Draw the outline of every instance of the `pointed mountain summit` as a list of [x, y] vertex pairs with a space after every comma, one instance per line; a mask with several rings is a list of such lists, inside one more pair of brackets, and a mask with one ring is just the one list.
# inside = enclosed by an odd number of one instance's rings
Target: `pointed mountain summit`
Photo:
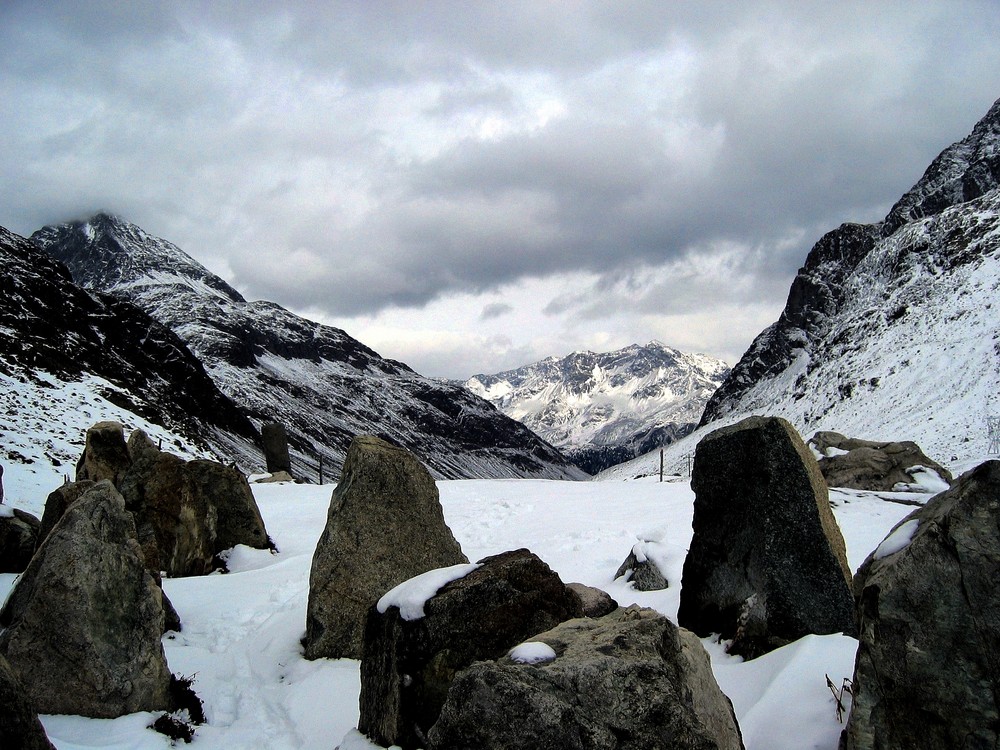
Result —
[[405, 365], [382, 357], [341, 330], [304, 319], [271, 302], [248, 300], [177, 247], [115, 216], [102, 212], [87, 220], [42, 228], [30, 237], [39, 247], [65, 263], [79, 284], [130, 301], [176, 333], [200, 359], [217, 386], [247, 414], [255, 427], [274, 420], [288, 430], [293, 466], [302, 476], [315, 477], [321, 458], [328, 477], [338, 474], [351, 439], [358, 434], [373, 434], [414, 451], [437, 477], [514, 477], [579, 478], [583, 474], [552, 447], [524, 427], [458, 386], [422, 377]]
[[791, 287], [786, 305], [778, 320], [760, 334], [707, 405], [700, 424], [729, 422], [749, 414], [783, 415], [807, 436], [820, 429], [876, 439], [913, 439], [931, 456], [964, 461], [982, 459], [987, 453], [986, 414], [1000, 414], [1000, 308], [994, 305], [1000, 274], [1000, 106], [999, 100], [966, 138], [945, 149], [881, 222], [872, 225], [846, 224], [827, 234], [813, 247]]
[[728, 364], [703, 354], [688, 354], [654, 341], [644, 346], [634, 345], [609, 353], [577, 352], [561, 358], [554, 357], [494, 375], [477, 375], [465, 382], [466, 388], [495, 404], [504, 413], [520, 421], [564, 451], [576, 464], [592, 474], [667, 444], [693, 430], [707, 400], [728, 373]]

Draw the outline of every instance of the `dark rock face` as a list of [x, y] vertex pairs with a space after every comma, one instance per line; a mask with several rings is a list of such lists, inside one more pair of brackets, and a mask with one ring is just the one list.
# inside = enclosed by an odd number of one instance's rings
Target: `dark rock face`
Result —
[[933, 470], [943, 480], [950, 483], [953, 477], [945, 468], [926, 456], [916, 443], [910, 441], [896, 442], [879, 442], [849, 438], [834, 432], [818, 432], [808, 442], [825, 456], [819, 460], [819, 467], [829, 486], [875, 491], [892, 491], [900, 485], [909, 486], [916, 481], [910, 469], [924, 467]]
[[94, 481], [109, 480], [117, 487], [132, 464], [124, 437], [124, 428], [119, 422], [106, 421], [96, 424], [87, 430], [85, 449], [78, 463], [76, 477], [77, 481]]
[[37, 518], [21, 510], [0, 506], [0, 573], [20, 573], [27, 567], [34, 553], [39, 539], [40, 523]]
[[319, 540], [311, 565], [305, 648], [306, 658], [361, 658], [366, 614], [371, 606], [388, 590], [419, 573], [468, 561], [445, 522], [436, 485], [426, 468], [409, 452], [372, 436], [360, 436], [351, 443], [342, 477], [332, 495], [326, 526]]
[[287, 432], [283, 425], [271, 422], [263, 425], [261, 429], [261, 433], [267, 473], [274, 474], [280, 472], [291, 474], [291, 461], [289, 453]]
[[632, 607], [598, 619], [570, 620], [531, 639], [550, 646], [556, 657], [535, 663], [517, 663], [512, 657], [477, 662], [457, 675], [439, 719], [429, 733], [429, 748], [480, 748], [484, 750], [504, 750], [515, 747], [537, 750], [634, 750], [660, 749], [739, 750], [744, 747], [732, 706], [715, 682], [706, 652], [694, 636], [653, 611]]
[[55, 750], [49, 741], [35, 709], [26, 695], [23, 687], [5, 658], [0, 656], [0, 727], [0, 747], [21, 750]]
[[196, 445], [227, 455], [239, 452], [258, 454], [259, 434], [244, 414], [217, 388], [193, 354], [174, 333], [131, 304], [106, 295], [89, 293], [74, 284], [65, 266], [39, 250], [33, 243], [0, 227], [0, 265], [5, 271], [0, 277], [0, 327], [11, 333], [0, 338], [0, 367], [8, 374], [31, 379], [39, 372], [49, 373], [66, 382], [91, 373], [109, 382], [102, 396], [157, 424], [179, 432]]
[[855, 667], [853, 707], [844, 737], [847, 750], [917, 747], [931, 749], [1000, 747], [1000, 606], [995, 584], [1000, 577], [1000, 462], [991, 461], [960, 477], [953, 488], [937, 496], [902, 521], [861, 567], [855, 580], [860, 616], [860, 643]]
[[362, 678], [359, 729], [381, 745], [397, 744], [407, 749], [425, 746], [426, 734], [436, 720], [455, 675], [476, 660], [498, 658], [520, 642], [563, 621], [583, 615], [579, 599], [542, 560], [524, 549], [482, 559], [480, 567], [443, 587], [425, 603], [423, 617], [406, 621], [394, 605], [381, 614], [374, 606], [368, 614], [361, 668]]
[[843, 539], [829, 506], [828, 492], [815, 460], [793, 428], [782, 419], [753, 417], [710, 434], [697, 445], [691, 483], [696, 494], [693, 523], [694, 535], [684, 564], [678, 623], [704, 637], [715, 632], [733, 640], [730, 651], [752, 658], [811, 633], [856, 633], [849, 569]]
[[67, 510], [23, 574], [0, 613], [0, 649], [23, 684], [27, 695], [39, 712], [111, 718], [139, 711], [171, 710], [170, 677], [160, 640], [164, 618], [159, 589], [145, 568], [132, 517], [126, 510], [123, 499], [108, 481], [97, 484]]
[[[102, 212], [87, 221], [42, 228], [31, 239], [51, 255], [65, 262], [80, 285], [127, 298], [182, 337], [210, 371], [217, 373], [217, 384], [255, 424], [279, 422], [289, 431], [289, 449], [300, 475], [314, 472], [320, 455], [327, 470], [339, 471], [351, 440], [357, 434], [392, 435], [395, 442], [418, 454], [436, 477], [527, 476], [551, 478], [582, 478], [584, 474], [524, 426], [498, 413], [492, 406], [458, 386], [421, 377], [404, 364], [382, 357], [343, 331], [306, 320], [270, 302], [247, 302], [238, 292], [171, 243], [149, 235], [136, 226]], [[259, 449], [251, 454], [231, 455], [254, 467], [261, 465]]]

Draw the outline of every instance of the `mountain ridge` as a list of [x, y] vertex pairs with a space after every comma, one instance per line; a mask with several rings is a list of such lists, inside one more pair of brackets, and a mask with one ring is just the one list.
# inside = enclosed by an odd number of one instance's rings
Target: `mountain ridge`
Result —
[[550, 478], [581, 478], [583, 474], [550, 445], [463, 389], [421, 376], [404, 364], [385, 358], [341, 330], [307, 320], [269, 301], [250, 301], [177, 247], [120, 218], [101, 212], [90, 219], [45, 227], [31, 235], [32, 242], [65, 263], [79, 283], [130, 301], [175, 332], [200, 359], [218, 387], [248, 414], [255, 427], [272, 420], [287, 426], [293, 462], [313, 476], [320, 461], [332, 472], [339, 471], [350, 440], [358, 433], [376, 434], [413, 451], [441, 478], [519, 476]]
[[656, 341], [643, 345], [635, 344], [610, 352], [580, 351], [562, 357], [551, 356], [537, 362], [492, 375], [476, 375], [466, 381], [464, 386], [490, 401], [508, 415], [520, 421], [561, 449], [584, 469], [593, 474], [656, 447], [670, 443], [693, 429], [707, 399], [728, 370], [728, 364], [706, 355], [685, 353]]

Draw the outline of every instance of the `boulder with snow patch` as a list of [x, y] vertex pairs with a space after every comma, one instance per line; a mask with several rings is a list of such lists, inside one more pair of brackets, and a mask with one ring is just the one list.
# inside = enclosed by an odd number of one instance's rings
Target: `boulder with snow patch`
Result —
[[708, 656], [698, 638], [652, 610], [630, 607], [598, 619], [573, 619], [532, 637], [532, 643], [524, 644], [496, 661], [479, 661], [457, 674], [437, 722], [430, 730], [428, 747], [497, 750], [509, 748], [585, 750], [742, 750], [743, 744], [733, 708], [715, 681]]
[[615, 579], [626, 576], [636, 590], [643, 591], [654, 591], [668, 588], [669, 583], [665, 575], [650, 555], [650, 546], [657, 544], [653, 542], [641, 541], [635, 544], [627, 557], [615, 574]]
[[601, 617], [612, 612], [618, 608], [619, 604], [606, 592], [601, 589], [576, 582], [567, 583], [567, 588], [577, 596], [580, 601], [583, 613], [586, 617]]
[[861, 566], [855, 580], [860, 619], [860, 634], [853, 685], [853, 705], [842, 744], [849, 750], [874, 750], [878, 748], [1000, 748], [1000, 599], [995, 588], [1000, 577], [1000, 461], [989, 461], [959, 478], [953, 488], [938, 495], [901, 521]]
[[918, 445], [912, 441], [892, 442], [879, 442], [846, 437], [836, 432], [822, 431], [816, 433], [808, 442], [820, 455], [819, 467], [829, 486], [874, 491], [900, 491], [937, 492], [946, 489], [952, 480], [950, 472], [925, 455]]
[[53, 750], [53, 746], [49, 741], [35, 709], [28, 698], [21, 683], [5, 658], [0, 654], [0, 748], [10, 748], [14, 750]]
[[160, 639], [164, 620], [160, 591], [144, 564], [132, 516], [126, 511], [124, 501], [109, 481], [101, 481], [70, 506], [31, 561], [0, 612], [0, 653], [6, 657], [38, 712], [112, 718], [137, 711], [171, 710], [170, 676]]
[[[361, 668], [361, 689], [359, 729], [379, 744], [413, 748], [425, 746], [428, 730], [436, 721], [455, 674], [477, 660], [499, 658], [515, 645], [568, 619], [582, 616], [580, 600], [543, 561], [527, 550], [522, 549], [484, 558], [477, 566], [460, 566], [457, 572], [465, 574], [433, 591], [439, 579], [437, 570], [416, 578], [389, 592], [371, 610], [367, 619]], [[422, 590], [425, 579], [434, 585]]]
[[117, 487], [131, 465], [131, 461], [124, 437], [124, 428], [118, 421], [102, 421], [87, 429], [85, 447], [76, 467], [76, 481], [86, 480], [99, 481], [108, 479]]
[[426, 468], [410, 452], [372, 436], [358, 436], [351, 443], [340, 480], [332, 495], [327, 521], [314, 554], [311, 566], [305, 644], [305, 658], [361, 658], [366, 615], [369, 609], [387, 590], [424, 571], [469, 562], [445, 521], [436, 484]]
[[691, 483], [695, 494], [692, 543], [684, 563], [678, 622], [702, 636], [717, 633], [732, 641], [729, 651], [752, 658], [809, 634], [856, 633], [856, 626], [844, 540], [829, 505], [827, 488], [814, 457], [788, 422], [778, 418], [752, 417], [709, 434], [697, 445]]
[[0, 573], [20, 573], [26, 568], [35, 551], [39, 537], [40, 522], [36, 517], [24, 511], [0, 504]]

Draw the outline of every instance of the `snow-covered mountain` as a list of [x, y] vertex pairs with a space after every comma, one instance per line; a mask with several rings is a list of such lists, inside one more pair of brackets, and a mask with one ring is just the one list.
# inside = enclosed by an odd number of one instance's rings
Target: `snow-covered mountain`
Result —
[[[968, 137], [942, 151], [915, 186], [896, 203], [883, 221], [870, 225], [846, 224], [827, 234], [813, 247], [791, 287], [787, 303], [778, 321], [761, 333], [707, 405], [697, 434], [751, 414], [784, 415], [807, 437], [822, 429], [870, 439], [909, 439], [917, 441], [929, 456], [952, 468], [966, 468], [990, 456], [986, 417], [1000, 415], [1000, 103], [996, 102]], [[694, 446], [690, 440], [675, 449], [675, 467], [682, 464], [681, 451], [690, 452]]]
[[259, 434], [247, 417], [217, 388], [196, 357], [174, 333], [125, 300], [86, 291], [74, 284], [67, 269], [27, 240], [0, 227], [0, 419], [0, 461], [12, 472], [71, 474], [81, 451], [85, 430], [97, 421], [114, 418], [131, 429], [141, 428], [175, 452], [187, 455], [212, 455], [243, 461], [260, 454]]
[[460, 387], [422, 377], [402, 363], [383, 358], [341, 330], [311, 322], [267, 301], [246, 301], [239, 292], [184, 253], [180, 248], [116, 217], [101, 212], [88, 220], [46, 227], [32, 235], [31, 241], [67, 265], [78, 284], [130, 301], [175, 332], [199, 358], [218, 387], [244, 411], [256, 427], [273, 420], [287, 426], [294, 466], [300, 474], [316, 477], [320, 456], [327, 474], [338, 472], [350, 440], [359, 432], [380, 435], [415, 452], [438, 477], [511, 477], [578, 478], [583, 474], [552, 447], [524, 427]]
[[492, 375], [476, 375], [464, 383], [468, 389], [496, 405], [503, 413], [520, 421], [563, 451], [590, 474], [667, 444], [690, 432], [696, 425], [708, 399], [730, 370], [726, 363], [706, 355], [684, 353], [655, 341], [644, 346], [634, 345], [610, 353], [577, 352], [561, 358], [553, 357], [516, 369]]

